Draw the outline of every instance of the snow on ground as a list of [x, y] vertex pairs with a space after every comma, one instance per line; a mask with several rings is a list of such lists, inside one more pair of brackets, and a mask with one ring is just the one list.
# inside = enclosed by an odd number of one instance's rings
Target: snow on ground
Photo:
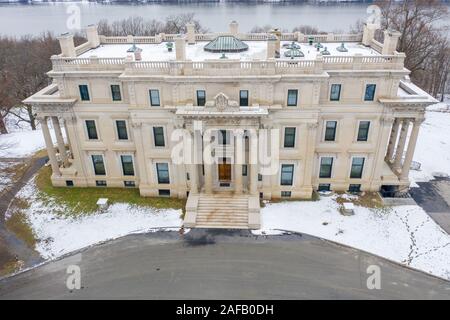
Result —
[[160, 210], [129, 205], [124, 203], [113, 204], [104, 212], [97, 212], [92, 214], [80, 216], [76, 218], [58, 215], [55, 213], [67, 211], [63, 207], [54, 203], [45, 203], [36, 197], [37, 192], [34, 183], [30, 181], [20, 192], [18, 196], [28, 200], [30, 207], [25, 212], [28, 222], [38, 241], [35, 249], [46, 259], [55, 258], [76, 250], [109, 240], [121, 237], [129, 234], [150, 232], [158, 228], [180, 228], [182, 223], [180, 216], [181, 210], [170, 209]]
[[17, 163], [5, 162], [0, 162], [0, 193], [12, 183], [12, 181], [10, 173], [6, 171], [7, 168], [11, 166], [13, 166]]
[[[40, 129], [32, 131], [18, 131], [6, 134], [0, 135], [0, 157], [5, 157], [14, 158], [25, 157], [29, 156], [38, 151], [45, 148], [45, 143], [42, 132]], [[54, 143], [56, 144], [56, 140], [55, 135], [53, 129], [49, 129]]]
[[[450, 174], [450, 106], [449, 108], [450, 101], [447, 103], [441, 103], [428, 107], [426, 114], [426, 119], [422, 125], [419, 134], [414, 156], [414, 161], [421, 163], [421, 171], [410, 170], [410, 178], [414, 181], [428, 181], [434, 178], [432, 173], [439, 172]], [[442, 112], [448, 110], [448, 112]]]
[[279, 233], [279, 229], [305, 233], [350, 246], [392, 260], [446, 279], [450, 281], [450, 236], [443, 230], [418, 206], [401, 206], [379, 209], [370, 209], [365, 207], [355, 206], [355, 214], [351, 216], [343, 216], [339, 211], [339, 205], [335, 200], [337, 195], [324, 197], [317, 201], [288, 202], [269, 204], [261, 210], [262, 229], [253, 232], [257, 234], [264, 232], [268, 234]]

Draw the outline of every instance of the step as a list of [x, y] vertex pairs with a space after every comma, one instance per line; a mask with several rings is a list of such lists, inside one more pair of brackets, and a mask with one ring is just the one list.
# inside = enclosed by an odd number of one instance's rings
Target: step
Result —
[[248, 229], [250, 228], [246, 225], [239, 226], [231, 225], [196, 225], [195, 229], [196, 228], [200, 228], [221, 229]]
[[198, 202], [200, 204], [213, 204], [217, 205], [222, 204], [248, 204], [248, 200], [242, 200], [244, 201], [238, 200], [240, 201], [232, 200], [215, 200], [211, 199], [205, 200], [200, 199]]
[[226, 213], [241, 212], [248, 212], [248, 208], [247, 207], [243, 208], [229, 208], [205, 207], [199, 207], [197, 210], [197, 212], [222, 212]]

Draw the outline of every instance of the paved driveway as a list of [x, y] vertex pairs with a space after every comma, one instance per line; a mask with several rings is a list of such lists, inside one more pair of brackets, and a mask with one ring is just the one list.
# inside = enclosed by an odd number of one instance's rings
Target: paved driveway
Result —
[[437, 178], [428, 182], [418, 182], [419, 188], [411, 188], [410, 193], [418, 205], [420, 205], [446, 232], [450, 234], [450, 178]]
[[[400, 266], [362, 252], [333, 244], [313, 237], [297, 235], [265, 237], [256, 237], [247, 232], [236, 232], [193, 230], [182, 238], [176, 232], [169, 232], [130, 236], [88, 249], [82, 252], [0, 281], [0, 299], [18, 298], [23, 299], [37, 298], [42, 299], [122, 298], [175, 299], [302, 299], [363, 299], [367, 298], [404, 299], [450, 299], [450, 283]], [[69, 290], [66, 286], [67, 269], [68, 265], [78, 265], [81, 269], [81, 290]], [[381, 290], [368, 290], [366, 283], [368, 275], [366, 271], [369, 264], [381, 267]]]

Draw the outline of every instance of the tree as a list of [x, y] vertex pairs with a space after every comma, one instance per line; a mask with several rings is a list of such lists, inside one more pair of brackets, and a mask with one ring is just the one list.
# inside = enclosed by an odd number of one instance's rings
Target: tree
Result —
[[382, 16], [382, 25], [383, 29], [393, 29], [402, 33], [398, 45], [398, 51], [406, 53], [405, 67], [411, 71], [411, 78], [418, 84], [435, 96], [445, 87], [445, 82], [448, 77], [449, 68], [445, 64], [439, 65], [436, 59], [445, 59], [449, 46], [446, 36], [449, 27], [442, 24], [448, 17], [448, 9], [440, 0], [408, 0], [401, 2], [393, 0], [384, 0], [376, 3], [381, 8]]

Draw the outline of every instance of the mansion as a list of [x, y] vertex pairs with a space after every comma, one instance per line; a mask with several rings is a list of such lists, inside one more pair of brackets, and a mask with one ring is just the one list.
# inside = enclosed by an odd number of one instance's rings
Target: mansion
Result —
[[[425, 108], [436, 101], [411, 82], [404, 66], [405, 54], [396, 51], [400, 33], [385, 29], [383, 42], [375, 40], [376, 26], [366, 23], [363, 34], [332, 34], [306, 35], [299, 32], [283, 33], [276, 29], [266, 33], [241, 33], [237, 23], [232, 21], [227, 32], [199, 34], [191, 23], [186, 26], [186, 34], [158, 34], [154, 36], [107, 37], [98, 34], [96, 25], [86, 27], [87, 42], [75, 47], [72, 34], [63, 34], [59, 38], [62, 53], [51, 57], [53, 68], [48, 74], [53, 80], [52, 84], [23, 101], [33, 106], [42, 127], [52, 171], [51, 182], [58, 187], [99, 187], [138, 188], [142, 196], [187, 198], [184, 227], [260, 228], [260, 199], [310, 199], [314, 191], [371, 191], [394, 195], [407, 191], [409, 184], [408, 176], [421, 123], [424, 119]], [[51, 136], [49, 123], [55, 130], [55, 142]]]

